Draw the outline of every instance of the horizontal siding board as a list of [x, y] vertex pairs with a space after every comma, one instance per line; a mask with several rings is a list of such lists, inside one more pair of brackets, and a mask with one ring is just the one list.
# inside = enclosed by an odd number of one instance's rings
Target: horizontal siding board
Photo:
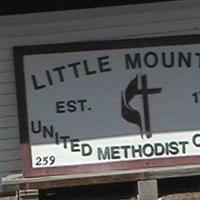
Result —
[[19, 139], [19, 128], [17, 127], [13, 128], [5, 129], [0, 129], [0, 140], [8, 139], [11, 138], [15, 138], [16, 140], [17, 136]]
[[11, 72], [15, 73], [14, 72], [14, 62], [12, 61], [0, 61], [0, 73]]
[[11, 50], [9, 48], [3, 49], [0, 48], [0, 61], [9, 61], [13, 60], [13, 54]]
[[[3, 46], [11, 48], [14, 46], [33, 45], [39, 44], [56, 43], [68, 42], [79, 41], [83, 41], [94, 40], [99, 39], [100, 36], [99, 31], [101, 30], [93, 31], [91, 30], [92, 33], [91, 34], [86, 31], [85, 32], [87, 33], [80, 32], [74, 31], [76, 32], [63, 33], [59, 33], [43, 35], [32, 36], [22, 37], [14, 37], [10, 38], [0, 39], [0, 46]], [[108, 33], [107, 31], [107, 36], [106, 38], [108, 38]], [[104, 38], [102, 34], [102, 37], [100, 38]]]
[[12, 105], [14, 106], [11, 105], [9, 106], [0, 106], [0, 119], [8, 116], [17, 116], [18, 114], [17, 109], [17, 105]]
[[16, 88], [14, 83], [10, 83], [12, 84], [8, 83], [6, 84], [0, 84], [0, 96], [3, 95], [17, 94], [16, 93]]
[[19, 149], [15, 149], [13, 150], [2, 150], [0, 154], [0, 164], [3, 162], [7, 161], [16, 160], [20, 160], [21, 158], [21, 151]]
[[18, 117], [16, 116], [12, 117], [8, 117], [2, 118], [4, 117], [0, 118], [0, 130], [2, 128], [9, 127], [18, 126]]
[[21, 160], [15, 160], [11, 161], [1, 162], [0, 167], [0, 173], [4, 173], [8, 171], [18, 171], [18, 170], [20, 171], [22, 167], [21, 166], [22, 163]]
[[56, 43], [64, 42], [81, 41], [88, 41], [112, 39], [115, 39], [131, 37], [149, 37], [154, 35], [152, 34], [163, 34], [163, 33], [167, 35], [174, 34], [181, 31], [197, 30], [200, 26], [200, 18], [198, 19], [188, 19], [176, 21], [177, 20], [167, 22], [163, 21], [158, 22], [154, 23], [141, 24], [126, 26], [113, 27], [111, 26], [105, 29], [105, 28], [94, 29], [81, 31], [75, 31], [42, 35], [15, 37], [7, 38], [0, 40], [0, 46], [11, 48], [14, 46], [29, 45], [35, 44]]
[[12, 106], [17, 104], [17, 100], [15, 95], [11, 95], [3, 96], [4, 95], [0, 96], [0, 109], [1, 111], [1, 107], [4, 106], [12, 105]]
[[65, 21], [50, 22], [45, 24], [41, 23], [37, 23], [29, 25], [29, 24], [14, 26], [9, 26], [5, 27], [4, 31], [0, 31], [0, 34], [10, 36], [8, 35], [22, 36], [33, 35], [54, 33], [61, 32], [79, 31], [79, 32], [93, 28], [94, 29], [102, 29], [100, 28], [106, 29], [112, 26], [113, 27], [128, 26], [140, 24], [147, 24], [154, 23], [162, 21], [172, 21], [178, 20], [176, 21], [199, 18], [200, 16], [198, 8], [193, 7], [193, 8], [182, 9], [176, 10], [178, 9], [173, 9], [165, 11], [166, 10], [161, 10], [153, 11], [156, 13], [141, 11], [136, 13], [134, 12], [130, 12], [126, 14], [121, 14], [115, 15], [113, 21], [113, 16], [98, 16], [100, 17], [95, 16], [87, 18], [83, 18], [68, 20], [67, 17]]
[[20, 145], [20, 143], [19, 138], [12, 138], [14, 139], [0, 140], [0, 151], [10, 150], [13, 149], [13, 150], [15, 149], [19, 149]]
[[0, 73], [0, 84], [4, 84], [8, 82], [14, 82], [15, 81], [15, 77], [14, 72], [6, 72], [4, 73]]

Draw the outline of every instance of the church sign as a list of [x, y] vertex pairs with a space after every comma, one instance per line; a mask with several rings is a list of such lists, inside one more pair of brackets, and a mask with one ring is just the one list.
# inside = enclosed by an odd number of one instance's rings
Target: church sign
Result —
[[16, 77], [20, 124], [21, 140], [23, 151], [24, 175], [29, 176], [81, 173], [92, 173], [98, 171], [107, 171], [137, 169], [145, 169], [151, 167], [164, 167], [178, 165], [187, 165], [200, 163], [200, 61], [200, 36], [179, 36], [173, 37], [143, 39], [61, 44], [14, 47]]

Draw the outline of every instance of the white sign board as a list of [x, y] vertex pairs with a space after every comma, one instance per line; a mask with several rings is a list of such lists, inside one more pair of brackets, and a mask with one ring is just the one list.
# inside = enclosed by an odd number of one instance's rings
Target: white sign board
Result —
[[15, 49], [16, 71], [20, 117], [21, 123], [22, 143], [24, 147], [24, 154], [29, 155], [29, 160], [24, 159], [26, 176], [31, 176], [48, 173], [55, 174], [85, 172], [93, 172], [97, 170], [107, 170], [141, 168], [179, 164], [187, 164], [200, 161], [200, 127], [199, 123], [200, 105], [200, 37], [196, 35], [195, 40], [191, 37], [161, 38], [91, 43], [82, 43], [19, 47]]

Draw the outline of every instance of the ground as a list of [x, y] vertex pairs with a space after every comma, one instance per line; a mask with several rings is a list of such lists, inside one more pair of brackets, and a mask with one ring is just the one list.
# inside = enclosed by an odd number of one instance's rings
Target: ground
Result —
[[[158, 198], [158, 200], [200, 200], [200, 192], [195, 192], [191, 193], [187, 193], [173, 194], [165, 196]], [[14, 197], [4, 197], [0, 198], [0, 200], [16, 200], [16, 198]], [[115, 200], [128, 200], [126, 199], [112, 199]], [[131, 200], [135, 200], [137, 199], [133, 199]], [[103, 198], [102, 200], [104, 200]]]
[[200, 200], [200, 192], [194, 192], [192, 193], [188, 193], [174, 194], [165, 196], [159, 199], [162, 200]]

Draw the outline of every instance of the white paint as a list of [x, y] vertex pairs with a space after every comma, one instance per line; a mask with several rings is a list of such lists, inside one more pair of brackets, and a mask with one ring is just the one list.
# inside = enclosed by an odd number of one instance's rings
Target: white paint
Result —
[[[71, 151], [72, 146], [69, 141], [67, 150], [63, 148], [63, 144], [57, 145], [52, 143], [48, 144], [32, 145], [32, 159], [33, 167], [36, 168], [43, 167], [68, 166], [91, 164], [110, 163], [122, 161], [134, 161], [151, 159], [152, 160], [162, 158], [171, 158], [193, 156], [198, 156], [200, 153], [200, 147], [196, 146], [193, 141], [195, 135], [199, 134], [199, 131], [187, 131], [185, 132], [157, 133], [150, 139], [143, 138], [143, 139], [139, 136], [132, 136], [116, 137], [99, 139], [89, 140], [84, 140], [79, 143], [75, 142], [76, 146], [75, 149], [81, 149], [81, 144], [89, 144], [92, 149], [92, 154], [88, 156], [82, 156], [81, 150], [77, 152]], [[52, 166], [49, 161], [46, 166], [42, 164], [37, 166], [38, 161], [38, 157], [43, 158], [47, 156], [49, 157], [54, 156], [55, 158], [55, 162]], [[176, 147], [177, 154], [170, 153], [168, 154], [165, 146], [175, 141], [177, 143]], [[161, 155], [161, 147], [154, 147], [157, 143], [164, 145], [165, 149]], [[108, 147], [110, 152], [112, 152], [111, 148], [114, 148], [115, 153], [110, 153], [106, 154], [105, 151], [106, 147]], [[99, 152], [99, 148], [102, 149], [103, 154], [106, 155], [106, 159], [103, 159], [103, 156], [100, 156]], [[127, 157], [125, 152], [122, 147], [124, 146], [129, 146], [127, 153]], [[198, 136], [195, 141], [199, 144], [200, 142], [200, 136]], [[136, 150], [142, 149], [141, 151], [133, 153], [132, 148]], [[152, 149], [158, 152], [158, 155], [152, 153]], [[174, 151], [176, 150], [169, 147], [170, 151]], [[184, 145], [179, 144], [184, 142]], [[149, 147], [145, 147], [146, 144]], [[140, 156], [139, 152], [142, 154]], [[44, 161], [41, 162], [44, 163]]]
[[[141, 75], [147, 75], [148, 88], [159, 88], [162, 90], [155, 94], [149, 94], [149, 102], [151, 130], [152, 133], [188, 130], [199, 130], [199, 119], [200, 107], [194, 101], [193, 93], [199, 91], [199, 64], [199, 57], [194, 54], [199, 52], [200, 44], [192, 45], [180, 45], [155, 47], [137, 48], [117, 50], [104, 50], [69, 53], [61, 53], [37, 55], [24, 56], [24, 65], [26, 88], [29, 125], [29, 135], [32, 144], [42, 143], [42, 134], [32, 134], [30, 127], [31, 121], [33, 121], [37, 130], [38, 124], [38, 120], [41, 120], [43, 125], [49, 126], [53, 125], [55, 129], [60, 135], [69, 136], [72, 138], [86, 139], [137, 134], [141, 131], [136, 123], [130, 123], [123, 119], [121, 112], [121, 92], [125, 95], [126, 89], [129, 83], [138, 76], [138, 88], [132, 88], [132, 90], [141, 88]], [[136, 69], [126, 69], [125, 54], [129, 54], [133, 59], [135, 54], [141, 54], [141, 70], [137, 65]], [[90, 75], [86, 75], [82, 63], [77, 67], [79, 78], [76, 77], [73, 69], [67, 66], [78, 61], [83, 62], [83, 60], [87, 60], [90, 71], [96, 71], [96, 74]], [[153, 52], [157, 54], [159, 61], [157, 65], [153, 68], [148, 68], [145, 64], [143, 58], [148, 52]], [[182, 68], [178, 66], [178, 56], [179, 51], [185, 54], [190, 51], [192, 54], [191, 67], [189, 68], [183, 64]], [[141, 95], [137, 95], [129, 102], [129, 106], [139, 112], [143, 122], [143, 107]], [[175, 62], [171, 69], [162, 66], [161, 57], [161, 52], [165, 53], [169, 63], [169, 57], [171, 51], [175, 56]], [[84, 104], [84, 111], [81, 111], [80, 104], [76, 102], [77, 111], [73, 112], [67, 111], [73, 108], [66, 105], [68, 101], [73, 100], [75, 101], [84, 99], [88, 101]], [[103, 67], [110, 70], [101, 74], [99, 71], [97, 58], [106, 56], [110, 58], [102, 61], [110, 63]], [[62, 83], [58, 77], [58, 73], [53, 72], [53, 68], [64, 66], [66, 68], [62, 70], [64, 81]], [[54, 84], [49, 86], [45, 71], [49, 70]], [[35, 89], [31, 76], [34, 75], [38, 86], [45, 84], [43, 89]], [[42, 107], [37, 103], [44, 101], [46, 102]], [[155, 62], [151, 60], [152, 56], [150, 56], [150, 63]], [[56, 102], [60, 102], [61, 109]], [[55, 112], [57, 108], [61, 112]]]

